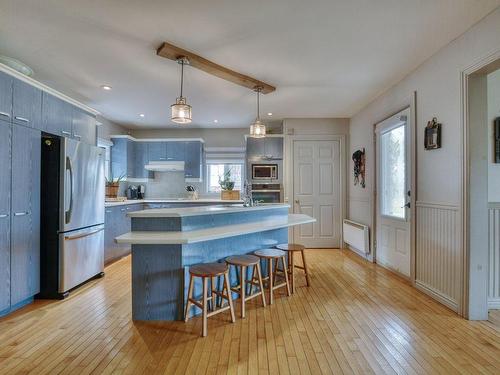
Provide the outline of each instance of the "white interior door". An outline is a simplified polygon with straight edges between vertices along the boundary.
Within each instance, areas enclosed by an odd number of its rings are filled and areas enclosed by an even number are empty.
[[[410,177],[411,173],[409,151],[409,128],[410,110],[407,109],[383,121],[376,126],[376,137],[377,153],[376,158],[377,180],[376,243],[376,262],[409,277],[411,260],[410,251],[410,208]]]
[[[340,244],[341,212],[340,140],[294,140],[293,145],[293,191],[294,213],[304,213],[317,219],[315,223],[298,226],[294,230],[294,242],[300,243],[309,248],[338,248]]]

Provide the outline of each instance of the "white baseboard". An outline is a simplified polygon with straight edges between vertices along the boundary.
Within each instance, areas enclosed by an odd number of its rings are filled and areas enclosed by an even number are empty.
[[[488,301],[488,309],[491,310],[499,310],[500,308],[500,298],[496,297],[498,298],[489,298]]]
[[[416,280],[415,285],[416,288],[421,291],[428,295],[439,302],[452,310],[457,313],[458,313],[458,303],[447,296],[437,291],[431,287],[426,285],[423,283]]]

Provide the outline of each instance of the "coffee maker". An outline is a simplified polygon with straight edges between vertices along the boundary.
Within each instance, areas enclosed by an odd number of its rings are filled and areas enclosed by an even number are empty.
[[[145,199],[145,186],[143,185],[138,185],[137,188],[138,188],[137,195],[137,199]]]

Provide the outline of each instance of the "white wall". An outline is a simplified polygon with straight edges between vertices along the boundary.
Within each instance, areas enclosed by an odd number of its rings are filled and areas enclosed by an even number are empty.
[[[417,174],[416,209],[417,217],[435,217],[439,225],[450,230],[441,231],[437,228],[417,228],[417,239],[416,250],[418,254],[422,249],[418,240],[419,230],[427,236],[426,231],[433,229],[437,234],[427,256],[421,258],[422,264],[417,264],[417,284],[420,280],[420,287],[453,309],[459,310],[461,299],[461,288],[453,287],[461,282],[461,268],[462,245],[460,240],[463,230],[460,223],[462,170],[461,157],[461,72],[479,60],[500,49],[500,9],[497,9],[460,37],[452,42],[420,66],[403,80],[375,100],[351,118],[350,127],[350,153],[361,147],[366,148],[366,190],[349,182],[349,215],[352,220],[359,221],[372,227],[374,167],[373,125],[395,113],[410,104],[412,94],[415,90],[417,94],[416,117]],[[427,121],[436,116],[442,124],[442,149],[427,152],[423,147],[423,134]],[[488,264],[475,264],[473,266],[486,268]],[[419,273],[419,269],[424,270],[430,274]],[[352,162],[348,171],[352,174]]]
[[[494,164],[494,124],[493,122],[495,118],[500,117],[500,69],[487,75],[487,105],[489,130],[488,147],[488,202],[500,202],[500,164]]]
[[[100,124],[97,128],[97,136],[100,138],[109,140],[111,135],[128,134],[128,129],[103,117],[98,115],[97,118],[97,123]]]

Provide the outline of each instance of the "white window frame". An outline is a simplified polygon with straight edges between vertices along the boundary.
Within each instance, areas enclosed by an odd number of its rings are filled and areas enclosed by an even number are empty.
[[[206,186],[205,186],[207,194],[211,194],[215,195],[221,193],[218,191],[210,191],[210,165],[224,165],[224,173],[228,171],[229,166],[236,165],[241,165],[241,187],[242,189],[245,179],[245,165],[244,161],[237,160],[225,161],[220,160],[216,161],[215,160],[206,163]]]

